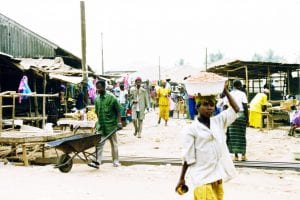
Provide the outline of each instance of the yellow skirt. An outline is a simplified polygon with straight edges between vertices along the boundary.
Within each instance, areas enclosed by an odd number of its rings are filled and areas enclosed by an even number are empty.
[[[169,105],[159,105],[159,111],[160,109],[159,117],[165,120],[168,120],[169,118]]]
[[[223,196],[224,194],[222,180],[220,180],[213,183],[207,184],[200,186],[196,187],[194,191],[194,200],[223,200]]]
[[[249,126],[251,126],[255,128],[262,128],[262,114],[259,112],[250,111],[249,118]]]

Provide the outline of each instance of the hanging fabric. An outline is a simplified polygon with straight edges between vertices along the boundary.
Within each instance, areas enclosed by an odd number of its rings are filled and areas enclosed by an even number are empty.
[[[96,90],[95,81],[93,81],[89,80],[88,83],[88,93],[90,100],[91,98],[91,103],[94,104],[94,101],[96,97]]]
[[[26,94],[30,94],[31,93],[31,89],[29,87],[28,82],[28,78],[27,76],[23,76],[20,82],[18,89],[18,93]],[[23,99],[27,99],[29,97],[25,96],[20,96],[19,99],[19,103],[21,103]]]

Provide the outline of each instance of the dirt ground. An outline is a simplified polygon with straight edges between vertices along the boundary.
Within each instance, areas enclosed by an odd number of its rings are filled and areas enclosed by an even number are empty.
[[[75,164],[70,172],[65,174],[60,172],[51,165],[23,167],[0,163],[0,183],[1,199],[46,200],[75,200],[107,200],[127,199],[136,200],[140,199],[147,200],[183,200],[192,199],[192,185],[189,178],[186,179],[191,191],[181,197],[175,193],[174,188],[177,182],[180,171],[180,166],[164,165],[141,165],[123,166],[116,168],[112,167],[111,163],[102,164],[99,170],[94,169],[82,164]],[[299,199],[300,193],[300,173],[288,170],[284,171],[243,168],[238,168],[239,175],[232,180],[224,184],[225,190],[225,199],[230,200],[236,200],[240,199],[251,200],[255,199],[264,200],[294,200]],[[151,112],[146,115],[142,137],[141,139],[134,137],[132,124],[127,125],[124,129],[118,132],[119,146],[119,150],[120,156],[127,156],[180,158],[181,155],[180,132],[183,127],[192,122],[184,119],[171,118],[167,127],[162,124],[157,125],[157,113]],[[247,129],[247,154],[249,160],[274,161],[299,162],[294,159],[292,151],[300,151],[300,138],[291,137],[287,136],[287,131],[282,126],[281,128],[262,132],[258,130],[250,128]],[[106,143],[104,155],[110,156],[110,148],[109,143]]]

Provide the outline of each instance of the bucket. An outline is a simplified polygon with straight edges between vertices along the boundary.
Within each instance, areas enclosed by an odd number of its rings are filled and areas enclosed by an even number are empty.
[[[47,123],[46,122],[45,127],[44,129],[46,133],[53,134],[54,130],[53,132],[53,126],[52,128],[53,124],[54,123]]]

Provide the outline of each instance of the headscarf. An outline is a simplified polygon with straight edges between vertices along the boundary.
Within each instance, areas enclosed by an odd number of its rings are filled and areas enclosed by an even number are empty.
[[[137,77],[135,80],[135,82],[138,81],[142,81],[142,78],[141,77]]]

